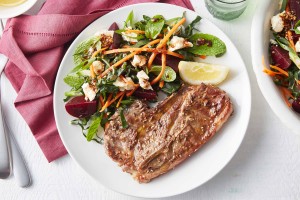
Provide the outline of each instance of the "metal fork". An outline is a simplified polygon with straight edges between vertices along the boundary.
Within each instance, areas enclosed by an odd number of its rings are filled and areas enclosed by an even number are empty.
[[[1,89],[0,91],[0,134],[2,133],[4,139],[0,140],[0,153],[0,166],[1,168],[1,159],[4,159],[2,169],[0,168],[0,170],[4,170],[3,171],[3,175],[1,177],[1,171],[0,172],[0,178],[6,178],[9,176],[11,168],[13,171],[13,173],[18,185],[21,187],[26,187],[30,185],[31,183],[31,178],[27,167],[15,140],[4,119],[5,119],[4,113],[1,112]],[[1,81],[1,77],[5,64],[6,66],[7,58],[1,54],[0,55],[0,83]],[[4,29],[3,23],[1,19],[0,18],[1,24],[2,32]],[[3,144],[1,143],[3,140]],[[2,155],[3,158],[1,158]]]

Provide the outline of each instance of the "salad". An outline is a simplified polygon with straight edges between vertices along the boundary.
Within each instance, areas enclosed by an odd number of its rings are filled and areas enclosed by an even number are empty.
[[[121,29],[114,23],[106,30],[100,30],[92,36],[79,44],[76,49],[73,56],[75,66],[65,78],[64,76],[64,82],[70,86],[70,91],[65,92],[65,105],[66,111],[77,119],[71,121],[71,124],[78,125],[82,128],[83,134],[89,142],[92,140],[101,143],[102,139],[101,135],[98,135],[100,127],[104,128],[112,115],[119,111],[123,129],[128,127],[123,111],[127,107],[136,99],[141,99],[151,102],[157,102],[158,92],[162,92],[169,95],[177,91],[181,86],[182,80],[179,74],[178,65],[180,61],[192,61],[196,58],[204,59],[208,56],[222,56],[226,51],[226,46],[223,41],[213,35],[202,33],[194,27],[201,21],[201,17],[197,16],[190,24],[186,23],[185,13],[181,16],[171,19],[167,19],[161,15],[149,16],[143,15],[142,20],[138,21],[134,20],[134,13],[130,12]]]
[[[284,99],[288,107],[290,107],[296,112],[300,113],[300,57],[299,59],[300,51],[300,0],[284,0],[282,3],[280,12],[271,18],[271,28],[273,36],[273,39],[270,40],[269,48],[271,65],[270,64],[270,68],[265,67],[264,72],[273,78],[274,83],[279,87],[282,93]]]

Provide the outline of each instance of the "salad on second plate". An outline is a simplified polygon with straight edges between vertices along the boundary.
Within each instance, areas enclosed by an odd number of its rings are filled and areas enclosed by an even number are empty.
[[[271,62],[270,69],[265,67],[264,72],[272,77],[276,85],[278,85],[282,93],[287,106],[293,108],[296,112],[300,113],[300,57],[299,59],[300,51],[300,0],[283,0],[280,12],[271,18],[271,25],[272,31],[274,38],[270,40],[270,54]]]
[[[185,63],[181,63],[181,72],[178,66],[180,61],[193,61],[195,57],[199,57],[203,59],[207,56],[222,56],[226,51],[226,45],[218,38],[212,35],[202,33],[195,29],[195,25],[202,19],[198,15],[191,23],[186,25],[186,20],[185,15],[170,19],[166,19],[161,15],[156,15],[152,17],[144,15],[142,20],[138,21],[134,21],[134,13],[130,12],[121,30],[115,22],[106,30],[101,30],[91,37],[79,44],[74,53],[74,62],[75,66],[71,71],[64,79],[65,83],[71,87],[70,91],[65,92],[66,109],[69,114],[77,118],[70,123],[81,126],[84,135],[88,141],[94,140],[100,143],[102,142],[102,137],[97,135],[99,127],[105,127],[111,116],[116,112],[120,112],[120,116],[123,128],[128,126],[122,111],[127,107],[136,99],[143,99],[149,102],[156,102],[159,90],[169,95],[175,92],[181,87],[182,80],[178,74],[185,73],[185,80],[189,77],[193,77],[193,74],[186,70]],[[208,71],[214,69],[212,66],[205,65],[195,66],[196,70]],[[222,71],[221,75],[223,80],[229,71],[221,67]],[[217,83],[221,82],[214,77],[219,75],[214,72],[211,78]]]

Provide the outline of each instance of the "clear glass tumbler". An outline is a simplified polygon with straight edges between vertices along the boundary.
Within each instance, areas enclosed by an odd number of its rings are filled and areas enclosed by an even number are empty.
[[[247,6],[247,0],[205,0],[205,4],[209,12],[215,17],[219,19],[226,20],[230,20],[234,19],[238,17],[243,13]]]

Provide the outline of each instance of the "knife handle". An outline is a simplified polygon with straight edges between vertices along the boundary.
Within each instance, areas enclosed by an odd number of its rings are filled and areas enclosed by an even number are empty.
[[[0,179],[5,179],[9,177],[11,171],[10,162],[10,156],[9,152],[10,148],[8,144],[8,137],[3,125],[4,125],[3,116],[2,118],[2,113],[1,102],[0,105]]]

